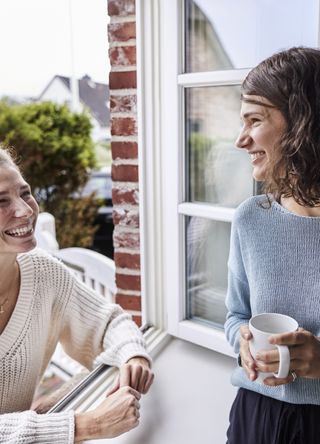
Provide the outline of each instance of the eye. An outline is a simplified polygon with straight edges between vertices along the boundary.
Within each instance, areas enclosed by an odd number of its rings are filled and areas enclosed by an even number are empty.
[[[31,191],[29,190],[24,191],[21,195],[22,198],[25,199],[29,199],[27,198],[31,197]]]
[[[1,207],[8,205],[9,203],[9,199],[5,198],[1,198],[0,201],[0,206],[3,206]]]
[[[253,125],[257,123],[260,123],[262,121],[258,118],[253,118],[255,117],[251,118],[251,122]]]

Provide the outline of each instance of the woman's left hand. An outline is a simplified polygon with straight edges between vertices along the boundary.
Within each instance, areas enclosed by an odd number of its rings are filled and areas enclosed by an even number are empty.
[[[122,365],[119,370],[119,374],[117,378],[113,387],[107,392],[107,396],[115,392],[121,387],[125,386],[129,386],[136,390],[142,394],[146,394],[153,382],[154,376],[153,372],[151,371],[149,361],[142,357],[135,357],[128,360],[126,364]]]
[[[320,340],[310,332],[300,327],[296,332],[280,334],[270,336],[269,343],[276,345],[285,345],[289,347],[290,355],[290,368],[298,377],[311,378],[320,378]],[[279,355],[278,350],[273,350],[271,351],[262,351],[257,354],[256,359],[257,371],[277,373],[279,364]],[[291,372],[289,372],[288,376],[284,378],[269,377],[264,380],[265,385],[276,386],[293,382],[293,376]]]

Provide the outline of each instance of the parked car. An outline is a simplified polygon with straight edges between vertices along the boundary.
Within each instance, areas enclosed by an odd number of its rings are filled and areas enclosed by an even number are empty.
[[[98,227],[97,231],[96,231],[91,249],[107,256],[113,259],[114,250],[113,247],[113,230],[114,228],[112,214],[113,209],[112,206],[112,191],[111,168],[104,168],[100,170],[93,170],[91,173],[88,181],[84,187],[81,194],[84,196],[91,194],[92,192],[96,192],[96,196],[104,202],[103,206],[99,208],[97,216],[94,222]]]

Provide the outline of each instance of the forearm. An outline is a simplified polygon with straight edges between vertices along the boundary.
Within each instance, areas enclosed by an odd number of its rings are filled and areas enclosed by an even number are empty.
[[[53,442],[59,444],[72,444],[74,441],[74,416],[73,412],[54,413],[46,415],[41,415],[30,410],[28,411],[0,415],[0,425],[1,435],[0,442],[4,443],[27,444],[45,444],[49,442]]]

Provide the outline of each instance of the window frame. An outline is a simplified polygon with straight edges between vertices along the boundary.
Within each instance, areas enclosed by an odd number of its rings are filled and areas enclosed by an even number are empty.
[[[163,0],[161,10],[161,16],[167,20],[161,20],[162,26],[161,44],[162,48],[161,78],[162,82],[162,130],[164,162],[163,160],[163,199],[165,210],[164,218],[165,230],[165,281],[164,286],[167,297],[168,327],[169,333],[180,338],[233,357],[234,353],[226,340],[222,329],[186,319],[185,256],[185,216],[196,216],[231,223],[234,213],[234,209],[197,203],[189,203],[184,200],[184,187],[185,179],[184,175],[185,153],[185,119],[184,104],[185,89],[193,87],[240,85],[249,70],[245,69],[192,73],[183,73],[184,62],[183,58],[184,14],[184,0],[173,1]],[[172,146],[177,147],[176,152],[172,152]],[[166,112],[170,108],[170,114]],[[176,180],[178,174],[179,181]]]
[[[186,309],[185,283],[184,216],[198,216],[231,223],[235,209],[184,202],[184,194],[185,128],[184,89],[194,87],[240,85],[250,69],[223,70],[210,72],[183,73],[184,61],[183,47],[184,31],[184,0],[136,0],[137,14],[137,25],[140,30],[137,37],[138,57],[138,106],[139,154],[141,234],[143,321],[166,328],[171,335],[234,357],[234,353],[225,338],[223,330],[190,320],[185,319]]]

